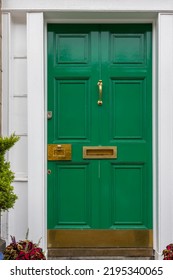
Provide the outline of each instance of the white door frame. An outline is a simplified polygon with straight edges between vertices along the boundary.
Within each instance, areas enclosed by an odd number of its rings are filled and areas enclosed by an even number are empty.
[[[47,167],[46,163],[47,159],[47,130],[46,125],[47,121],[46,116],[47,85],[46,80],[47,73],[46,50],[46,26],[47,22],[65,22],[92,23],[97,22],[104,23],[125,22],[144,23],[148,22],[153,24],[153,215],[154,248],[156,252],[156,258],[161,258],[161,253],[166,244],[171,242],[173,230],[173,221],[171,222],[164,218],[173,214],[173,210],[167,201],[171,200],[173,177],[170,166],[173,166],[173,133],[170,120],[173,120],[173,111],[171,107],[173,103],[173,80],[171,76],[171,70],[173,70],[173,52],[171,53],[173,42],[173,14],[158,14],[157,19],[150,19],[148,13],[148,18],[143,20],[135,19],[122,20],[104,19],[92,19],[90,12],[84,21],[80,18],[67,20],[66,12],[58,21],[54,14],[46,20],[42,12],[29,12],[27,15],[27,40],[28,76],[27,78],[28,84],[28,153],[29,157],[28,162],[28,225],[32,239],[37,240],[42,236],[42,246],[47,250]],[[75,12],[70,12],[73,18]]]

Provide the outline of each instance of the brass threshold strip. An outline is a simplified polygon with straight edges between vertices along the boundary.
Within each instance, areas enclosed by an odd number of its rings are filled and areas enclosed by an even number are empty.
[[[121,248],[119,247],[128,248],[153,248],[153,230],[63,230],[59,229],[57,230],[48,230],[48,248],[93,248],[97,247],[98,248]]]

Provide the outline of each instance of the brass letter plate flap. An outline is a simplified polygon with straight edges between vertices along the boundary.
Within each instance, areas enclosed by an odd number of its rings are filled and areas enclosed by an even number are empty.
[[[72,155],[71,148],[71,144],[48,144],[48,160],[51,161],[58,161],[62,160],[64,161],[71,160]]]
[[[83,149],[83,158],[86,159],[106,159],[117,158],[117,146],[84,146]]]

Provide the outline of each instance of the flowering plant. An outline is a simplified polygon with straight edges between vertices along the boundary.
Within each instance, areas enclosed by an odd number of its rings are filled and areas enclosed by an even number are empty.
[[[173,244],[169,244],[166,248],[167,249],[163,250],[164,259],[162,260],[173,260]]]
[[[38,244],[36,244],[31,241],[27,239],[23,241],[16,242],[15,237],[12,237],[11,235],[12,242],[5,248],[4,255],[4,260],[44,260],[46,259],[43,250],[42,252],[42,248],[39,247],[39,241]]]

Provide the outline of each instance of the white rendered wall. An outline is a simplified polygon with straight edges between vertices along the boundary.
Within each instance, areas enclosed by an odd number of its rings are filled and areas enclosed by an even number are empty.
[[[27,81],[26,77],[27,75],[26,71],[27,67],[26,28],[26,21],[24,16],[16,17],[12,16],[8,13],[3,15],[3,38],[6,38],[3,41],[3,131],[2,129],[3,135],[9,135],[15,131],[15,134],[20,136],[20,140],[10,151],[7,157],[11,164],[12,171],[15,172],[15,179],[13,183],[14,188],[14,192],[18,195],[18,199],[15,204],[14,209],[10,209],[8,213],[4,213],[2,220],[2,237],[6,239],[9,243],[10,239],[10,235],[15,235],[17,239],[22,239],[25,237],[28,226],[28,215],[27,180],[28,182],[27,175],[28,171],[27,162],[28,161],[27,156]]]
[[[18,178],[15,183],[15,190],[19,194],[20,200],[16,204],[14,211],[10,212],[9,219],[9,230],[10,234],[15,234],[22,239],[27,225],[30,229],[30,237],[36,242],[41,236],[43,240],[42,246],[46,249],[46,171],[45,165],[46,159],[46,147],[45,118],[46,112],[44,111],[46,98],[46,94],[44,76],[46,70],[43,51],[45,44],[43,33],[44,24],[43,10],[51,22],[66,21],[69,15],[75,23],[75,18],[80,19],[79,13],[72,12],[73,10],[84,11],[102,11],[107,10],[108,12],[119,11],[125,12],[132,11],[135,16],[133,22],[138,22],[141,14],[135,11],[145,12],[152,11],[152,12],[169,11],[169,13],[162,13],[158,14],[158,23],[157,30],[158,40],[154,37],[156,47],[154,50],[153,80],[155,83],[153,90],[154,97],[153,112],[155,113],[153,125],[154,135],[154,207],[153,211],[154,215],[154,248],[156,251],[157,258],[161,258],[162,251],[168,243],[173,242],[173,210],[171,206],[173,198],[173,123],[173,24],[173,14],[171,14],[171,8],[173,12],[173,0],[167,0],[163,1],[149,0],[142,1],[132,0],[125,0],[121,1],[115,0],[109,1],[109,4],[104,1],[99,0],[93,1],[66,0],[62,1],[55,0],[45,1],[39,0],[35,1],[31,0],[3,0],[3,7],[4,11],[12,11],[16,10],[18,15],[22,14],[25,15],[25,10],[30,9],[34,11],[27,14],[27,52],[21,51],[26,49],[26,31],[25,20],[21,21],[18,17],[13,17],[9,24],[9,14],[4,14],[5,28],[8,32],[8,25],[12,28],[13,32],[9,31],[5,36],[7,48],[4,52],[8,53],[9,69],[5,69],[3,81],[5,81],[5,90],[8,94],[8,98],[4,95],[4,116],[10,116],[7,122],[4,118],[4,129],[10,132],[16,129],[19,134],[23,134],[20,148],[16,146],[12,152],[10,157]],[[16,226],[18,217],[22,218],[24,222],[22,230]],[[102,12],[99,20],[99,12],[96,19],[101,22],[104,15],[104,22],[111,22]],[[89,22],[94,20],[91,13],[86,13],[84,21]],[[13,53],[14,50],[18,50],[22,58],[14,58]],[[57,11],[64,11],[60,18],[57,17]],[[29,174],[28,193],[27,192],[27,171]],[[28,146],[24,139],[27,139],[27,122],[28,124]],[[27,151],[29,151],[28,166],[26,165]],[[151,22],[149,13],[147,22]],[[26,60],[27,62],[27,75],[26,72]],[[111,21],[114,16],[112,12]],[[127,18],[124,18],[123,20],[127,22]],[[17,82],[22,80],[22,84]],[[28,120],[27,117],[27,108],[28,110]]]

